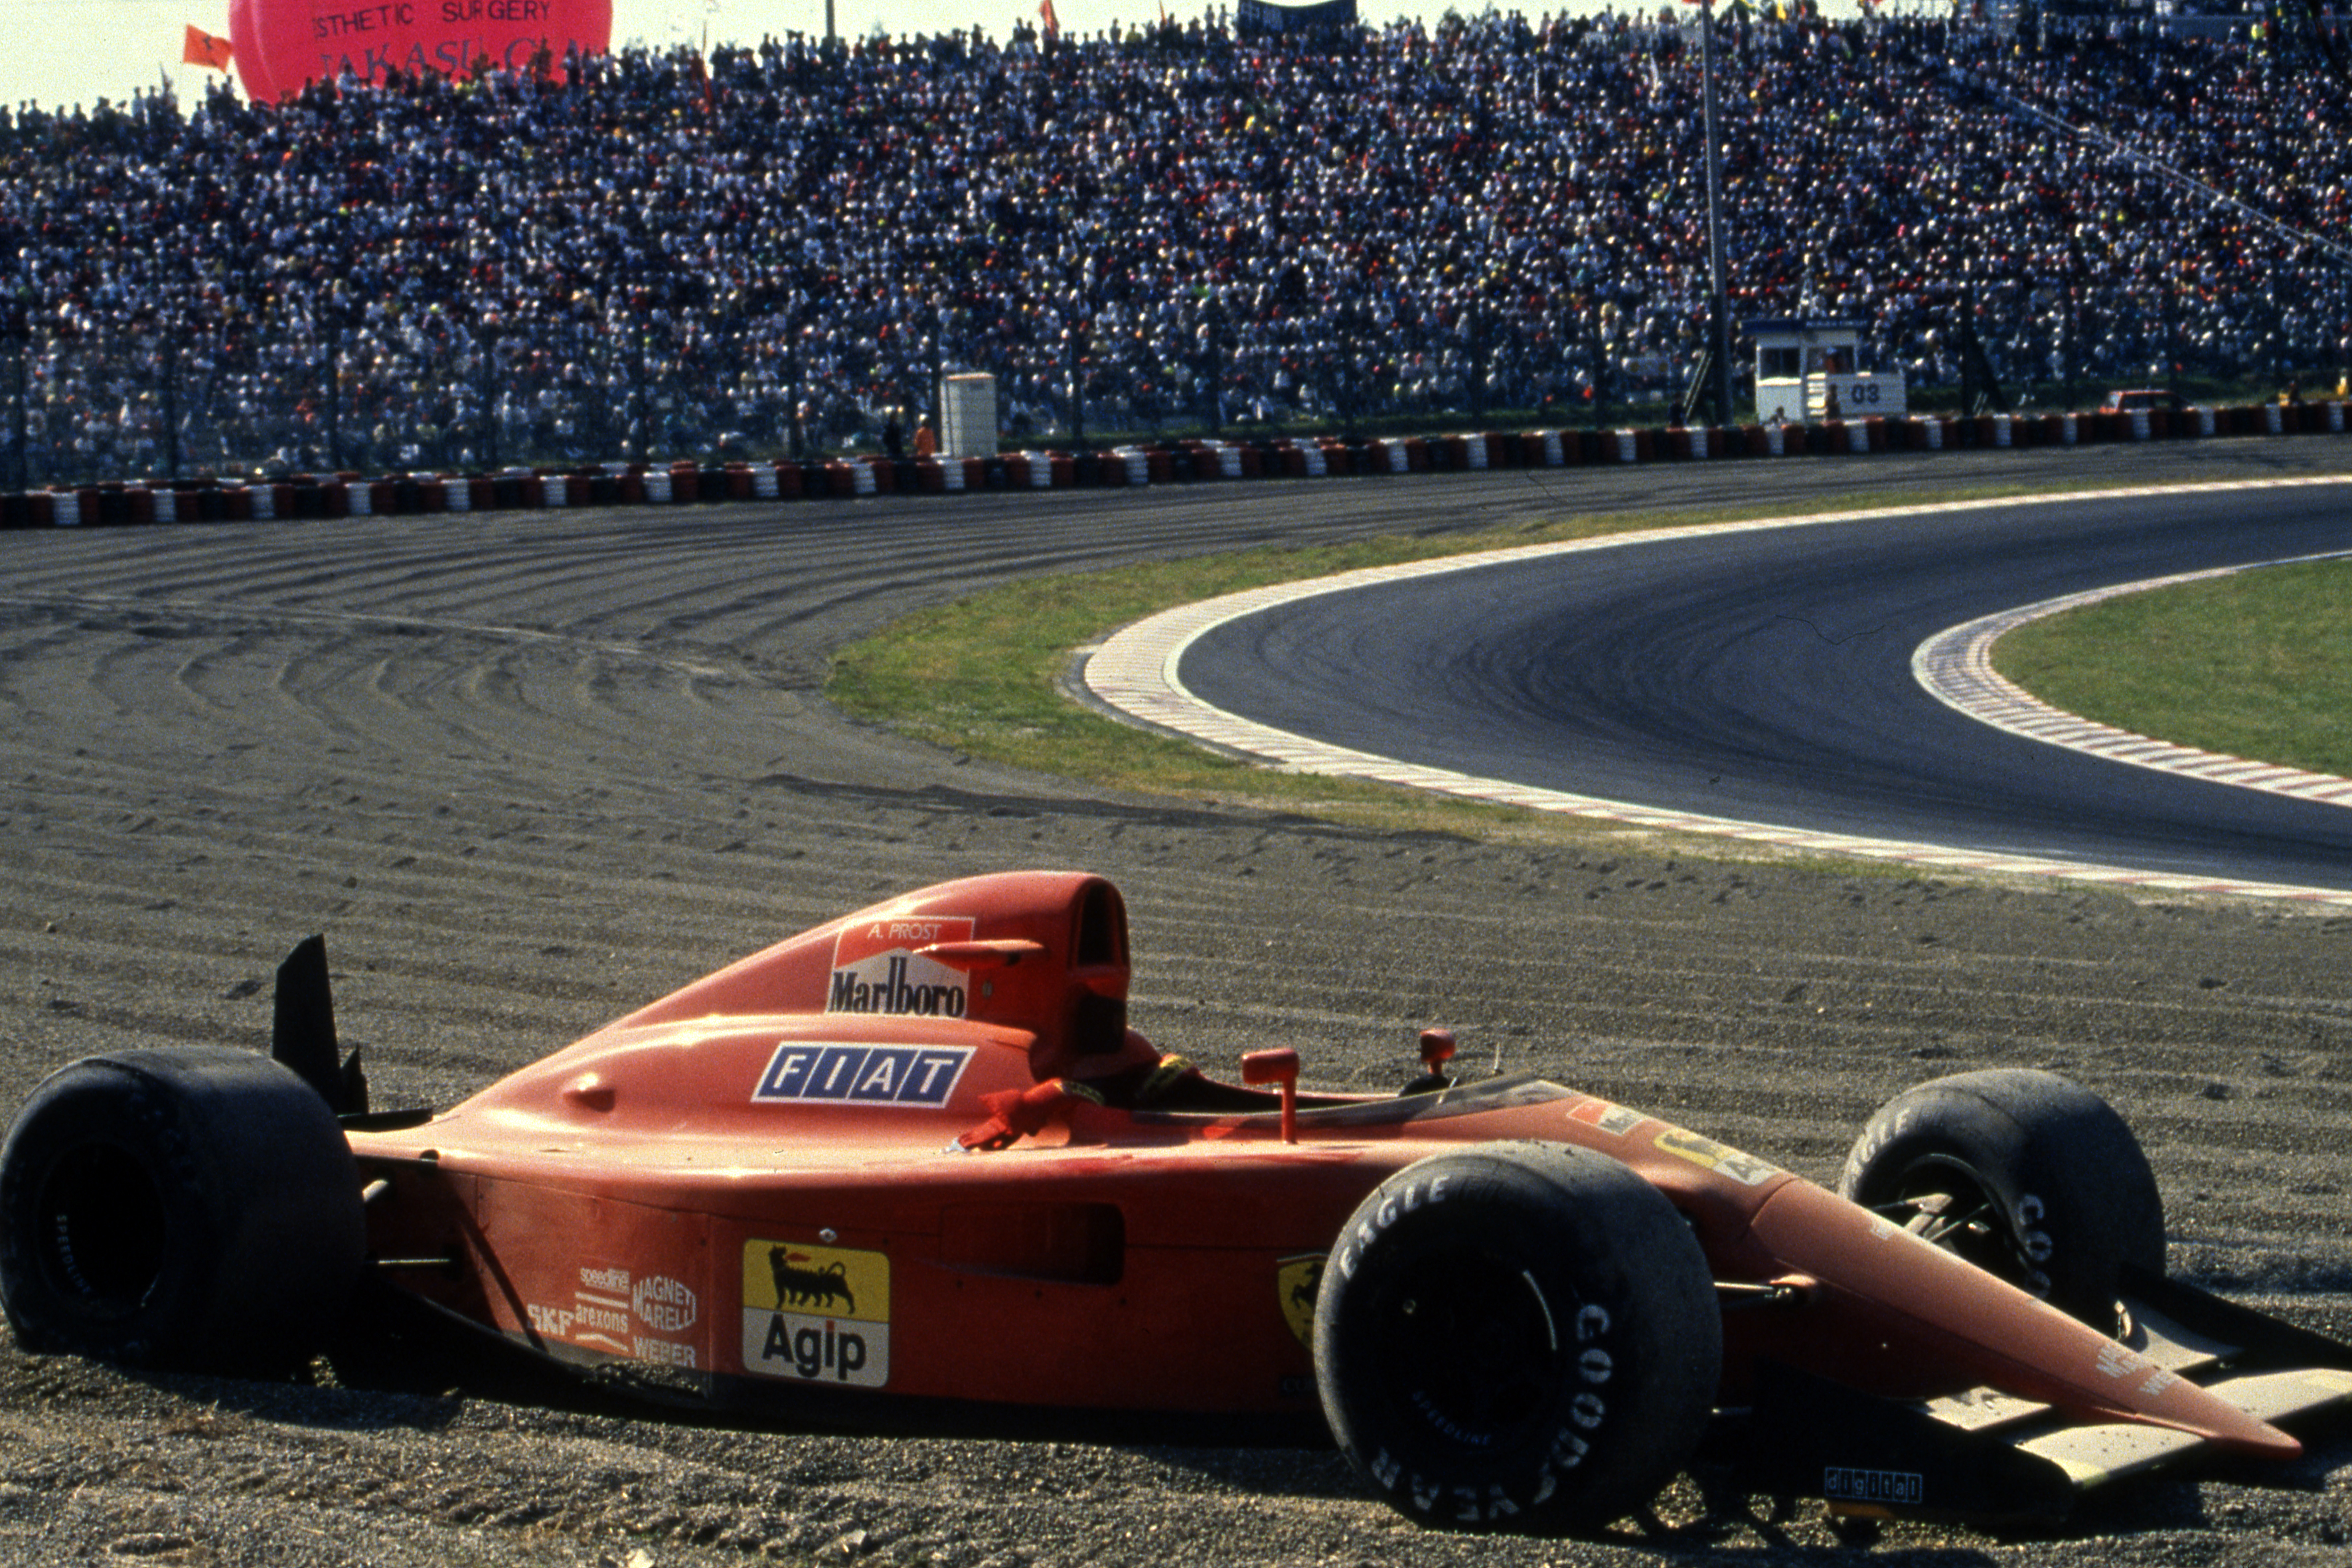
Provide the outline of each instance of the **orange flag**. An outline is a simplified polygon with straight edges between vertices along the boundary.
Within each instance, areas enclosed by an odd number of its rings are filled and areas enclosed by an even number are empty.
[[[1044,35],[1049,38],[1057,37],[1060,31],[1060,24],[1052,0],[1043,0],[1040,8]]]
[[[232,47],[228,39],[208,34],[191,25],[185,27],[185,39],[184,48],[184,63],[226,71],[231,62]]]

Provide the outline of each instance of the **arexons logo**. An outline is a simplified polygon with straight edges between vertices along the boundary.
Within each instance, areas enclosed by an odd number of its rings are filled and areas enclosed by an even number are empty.
[[[843,930],[837,936],[826,1006],[826,1012],[950,1017],[964,1017],[968,1000],[968,978],[962,970],[919,956],[917,950],[936,942],[970,941],[976,922],[971,917],[942,917],[866,921]]]

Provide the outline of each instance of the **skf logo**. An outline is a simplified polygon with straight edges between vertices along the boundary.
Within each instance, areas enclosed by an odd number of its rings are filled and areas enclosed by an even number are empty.
[[[887,1385],[889,1370],[889,1265],[887,1254],[754,1239],[744,1247],[742,1288],[742,1363],[748,1373],[874,1388]]]
[[[826,1008],[829,1013],[961,1017],[966,1014],[968,980],[963,971],[916,955],[916,950],[937,942],[971,941],[976,921],[969,917],[867,921],[844,930],[837,935]]]

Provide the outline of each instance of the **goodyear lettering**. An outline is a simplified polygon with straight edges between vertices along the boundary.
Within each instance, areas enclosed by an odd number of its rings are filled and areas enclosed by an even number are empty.
[[[1356,1226],[1353,1231],[1342,1238],[1337,1256],[1343,1277],[1352,1279],[1363,1248],[1402,1215],[1415,1211],[1425,1203],[1433,1205],[1444,1200],[1453,1173],[1447,1172],[1429,1180],[1425,1191],[1419,1178],[1408,1184],[1401,1193],[1391,1194],[1372,1215]]]
[[[2054,1245],[2051,1237],[2040,1227],[2046,1216],[2046,1205],[2038,1195],[2028,1194],[2019,1197],[2017,1211],[2021,1227],[2020,1242],[2029,1259],[2037,1265],[2049,1263],[2054,1250]]]
[[[972,1047],[835,1044],[824,1045],[787,1041],[778,1046],[752,1095],[753,1101],[847,1104],[945,1105],[974,1053]]]

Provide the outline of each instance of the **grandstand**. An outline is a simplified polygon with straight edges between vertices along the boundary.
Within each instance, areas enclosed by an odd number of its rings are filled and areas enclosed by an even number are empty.
[[[1500,16],[1290,38],[1241,37],[1199,20],[1120,41],[957,33],[828,49],[806,38],[561,62],[553,72],[321,83],[278,106],[149,97],[92,113],[0,110],[0,299],[18,311],[0,390],[0,485],[272,467],[401,469],[839,447],[873,438],[891,408],[926,413],[940,372],[992,373],[1008,437],[1318,423],[1332,426],[1507,411],[1561,425],[1674,397],[1705,334],[1706,282],[1696,9],[1665,21]],[[2011,395],[2053,404],[2164,376],[2334,384],[2346,360],[2352,112],[2341,83],[2278,40],[2067,22],[1780,21],[1727,14],[1721,60],[1731,317],[1862,320],[1876,358],[1928,404],[1959,385],[1959,303]]]

